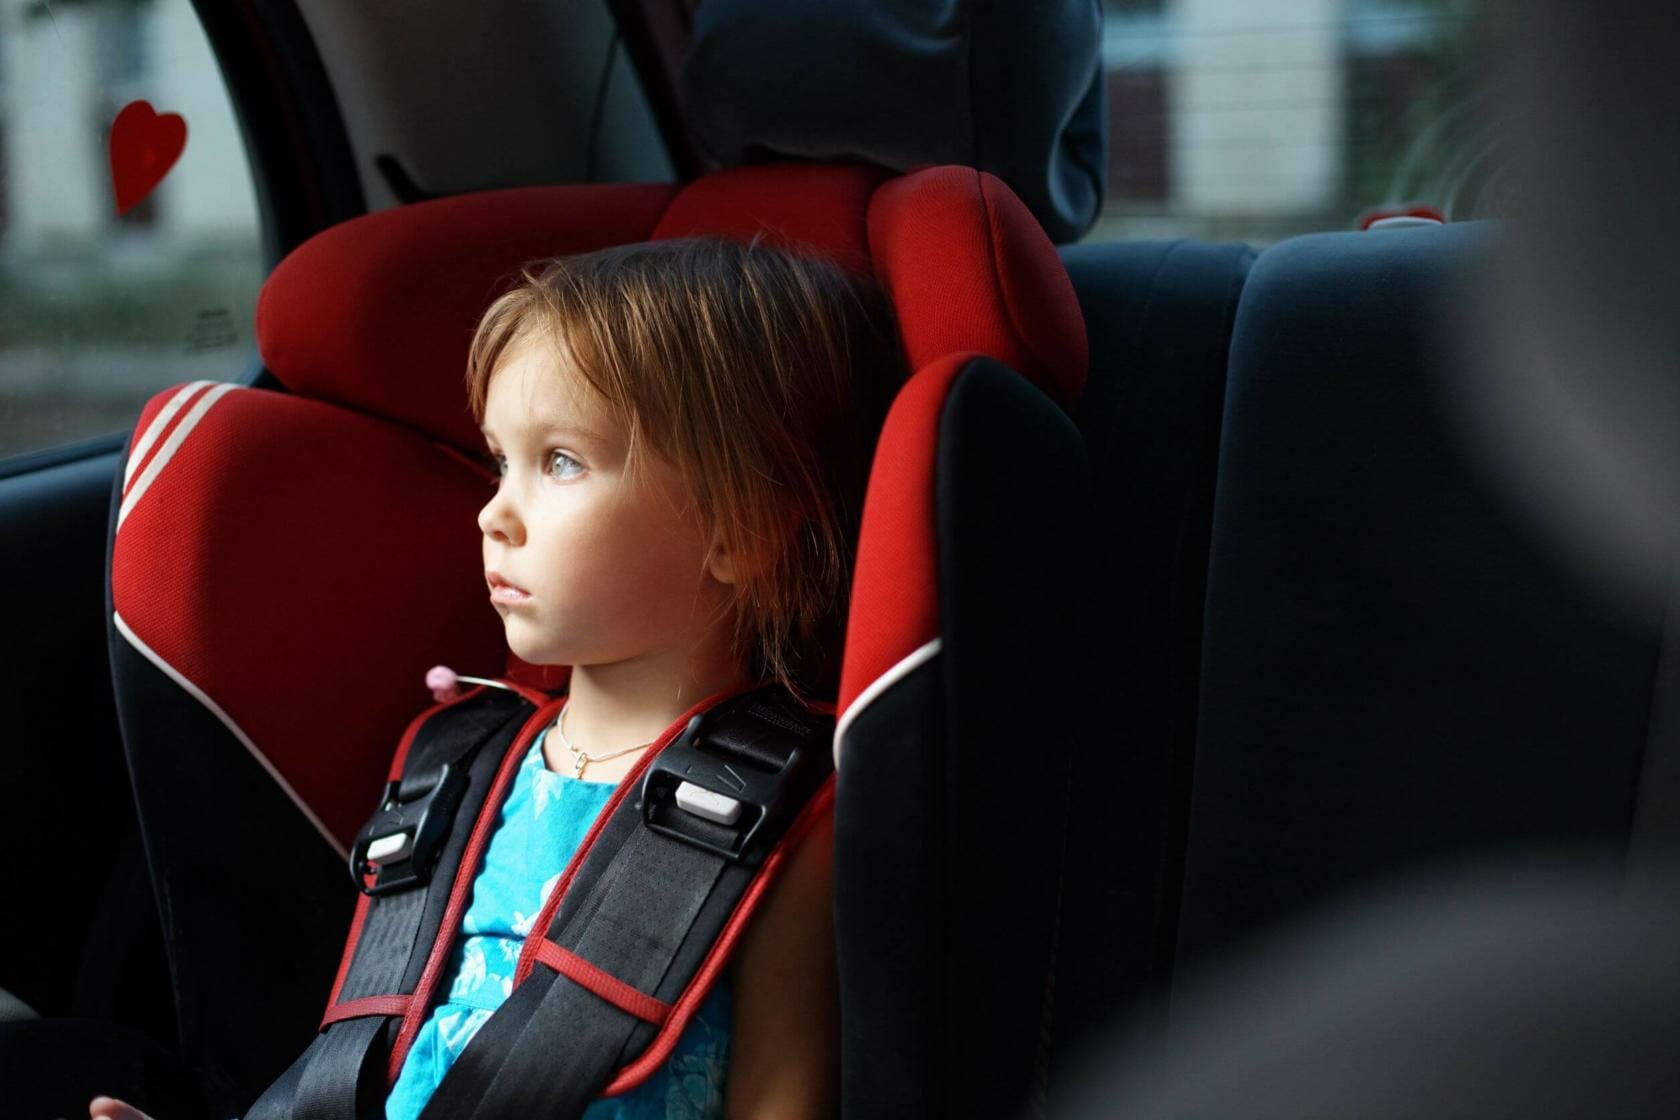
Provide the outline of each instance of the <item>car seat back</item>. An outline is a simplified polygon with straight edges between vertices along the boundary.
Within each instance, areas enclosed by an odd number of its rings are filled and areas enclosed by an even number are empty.
[[[1091,375],[1073,415],[1087,452],[1091,491],[1088,523],[1093,579],[1081,611],[1091,633],[1076,649],[1101,701],[1088,710],[1095,723],[1081,736],[1069,820],[1067,876],[1080,887],[1064,894],[1058,954],[1053,1070],[1076,1069],[1088,1044],[1112,1045],[1114,1022],[1171,978],[1193,754],[1208,550],[1229,347],[1239,298],[1255,254],[1247,245],[1176,241],[1082,243],[1059,250],[1084,312],[1091,350]]]
[[[1663,607],[1614,592],[1559,547],[1497,475],[1467,414],[1470,367],[1445,342],[1468,334],[1473,312],[1458,283],[1486,256],[1497,226],[1469,225],[1305,236],[1268,249],[1252,268],[1236,321],[1215,505],[1192,798],[1178,946],[1180,968],[1200,967],[1266,927],[1372,879],[1500,850],[1590,849],[1614,866],[1625,852],[1647,734]]]

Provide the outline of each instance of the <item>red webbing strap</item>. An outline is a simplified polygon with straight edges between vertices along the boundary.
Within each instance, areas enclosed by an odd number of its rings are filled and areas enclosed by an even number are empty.
[[[341,1020],[369,1016],[399,1016],[405,1014],[411,1000],[409,995],[389,995],[365,997],[336,1004],[328,1010],[323,1019],[322,1027]]]
[[[537,948],[536,959],[622,1010],[656,1026],[660,1025],[669,1017],[671,1006],[625,983],[570,951],[544,937]]]

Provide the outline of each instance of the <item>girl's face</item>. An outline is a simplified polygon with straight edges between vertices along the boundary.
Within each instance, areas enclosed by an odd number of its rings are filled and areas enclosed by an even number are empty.
[[[730,589],[705,566],[709,542],[699,514],[676,468],[654,453],[648,455],[639,485],[626,473],[627,433],[582,376],[563,367],[559,351],[540,339],[518,341],[502,358],[488,386],[483,431],[503,471],[495,494],[478,515],[492,605],[503,616],[509,648],[527,663],[576,666],[612,663],[696,646],[717,622]]]

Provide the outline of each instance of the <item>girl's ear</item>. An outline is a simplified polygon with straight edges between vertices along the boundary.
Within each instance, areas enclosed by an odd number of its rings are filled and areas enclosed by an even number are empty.
[[[735,555],[720,538],[714,538],[707,564],[707,571],[715,579],[724,584],[734,584],[738,581],[740,574],[738,570]]]
[[[756,557],[749,552],[732,551],[724,539],[721,530],[714,530],[707,565],[707,572],[720,582],[734,585],[745,579],[754,577],[774,563],[774,555],[767,546]],[[797,515],[789,513],[790,520]]]

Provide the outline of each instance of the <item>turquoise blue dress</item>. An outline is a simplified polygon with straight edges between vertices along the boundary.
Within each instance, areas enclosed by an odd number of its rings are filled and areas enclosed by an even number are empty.
[[[539,911],[614,789],[614,784],[580,780],[548,770],[541,753],[546,731],[538,736],[520,765],[479,871],[449,964],[437,990],[445,992],[419,1030],[386,1103],[386,1120],[415,1120],[469,1040],[511,992],[519,954]],[[722,1117],[731,1019],[731,995],[726,972],[702,1003],[665,1064],[641,1085],[619,1096],[596,1099],[584,1113],[585,1120],[709,1120]]]

